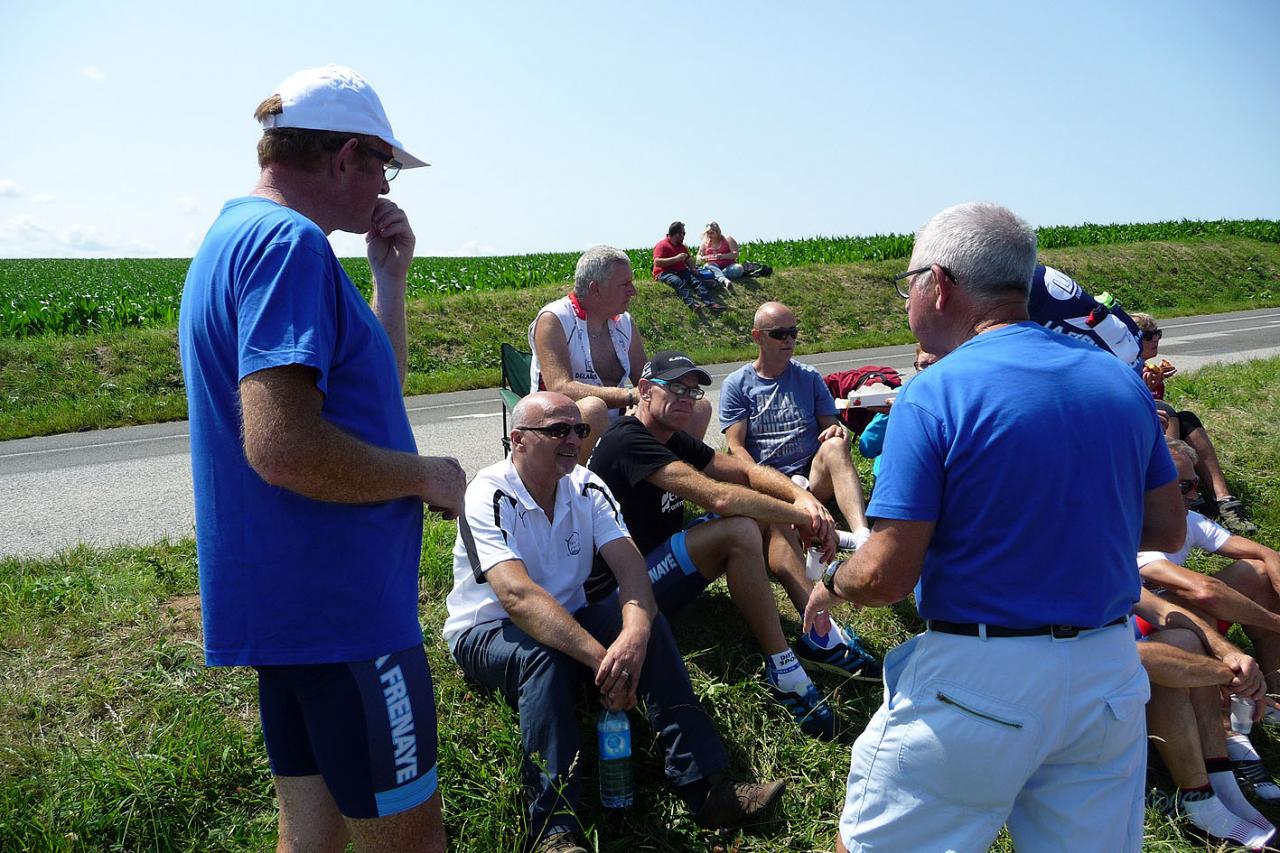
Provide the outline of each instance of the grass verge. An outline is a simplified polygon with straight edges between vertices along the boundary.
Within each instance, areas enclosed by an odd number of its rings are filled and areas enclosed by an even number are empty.
[[[273,844],[275,814],[268,769],[257,728],[255,682],[250,670],[204,669],[200,647],[194,547],[189,541],[134,549],[75,549],[48,560],[0,560],[0,850],[262,850]],[[804,739],[768,700],[761,685],[759,656],[720,582],[674,624],[697,692],[727,740],[735,771],[745,777],[789,779],[788,793],[775,821],[749,832],[719,835],[700,831],[665,787],[653,739],[641,725],[636,728],[637,805],[620,825],[604,826],[594,802],[594,757],[587,701],[582,704],[584,817],[605,851],[797,851],[830,850],[848,764],[848,743],[824,744]],[[449,833],[456,851],[515,849],[522,838],[523,812],[518,775],[520,748],[514,711],[463,681],[438,635],[451,578],[452,523],[434,521],[425,528],[420,603],[440,709],[440,764]],[[1280,399],[1280,359],[1202,369],[1170,381],[1170,401],[1199,413],[1211,431],[1232,487],[1252,508],[1264,543],[1280,545],[1280,425],[1262,401]],[[911,604],[846,613],[872,649],[882,654],[921,627]],[[819,678],[853,737],[863,727],[880,699],[877,687]],[[1148,812],[1146,850],[1179,851],[1205,850],[1166,817]],[[1259,726],[1254,740],[1273,767],[1280,769],[1280,739]],[[796,631],[796,616],[779,596],[786,629]],[[993,849],[1012,849],[1004,836]]]
[[[109,334],[0,339],[0,440],[184,418],[186,407],[174,329],[131,329]],[[903,267],[900,260],[807,266],[781,270],[768,279],[741,281],[725,312],[703,318],[688,311],[667,286],[641,278],[631,310],[651,351],[675,345],[704,363],[750,359],[755,354],[748,335],[755,309],[765,300],[779,299],[795,309],[801,326],[801,352],[828,351],[911,342],[901,303],[887,281]],[[1191,241],[1078,246],[1043,251],[1045,262],[1068,271],[1094,293],[1110,289],[1128,308],[1152,311],[1162,317],[1280,305],[1280,243],[1227,237]],[[567,292],[564,284],[513,290],[467,292],[409,300],[409,358],[408,395],[497,386],[499,378],[498,351],[503,341],[525,346],[528,325],[539,307]]]

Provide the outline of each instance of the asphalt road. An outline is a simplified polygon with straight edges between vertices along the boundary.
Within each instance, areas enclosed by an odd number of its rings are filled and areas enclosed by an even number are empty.
[[[138,544],[192,535],[194,517],[187,422],[168,423],[0,442],[0,557],[47,555],[81,542],[97,545]],[[405,400],[421,453],[458,457],[469,474],[501,458],[502,413],[495,389],[413,397]],[[1160,353],[1186,372],[1214,362],[1238,361],[1280,355],[1280,308],[1166,320]],[[910,345],[809,355],[799,358],[826,373],[865,364],[886,364],[909,374],[914,352]],[[709,365],[715,383],[708,394],[715,405],[720,381],[739,364]],[[713,421],[709,436],[719,440],[718,425]]]

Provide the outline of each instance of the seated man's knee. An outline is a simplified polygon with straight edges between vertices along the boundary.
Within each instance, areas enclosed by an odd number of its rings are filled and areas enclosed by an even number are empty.
[[[1177,648],[1187,652],[1200,654],[1205,652],[1201,639],[1194,631],[1184,628],[1171,628],[1158,631],[1149,638],[1149,642],[1153,641]]]
[[[592,426],[594,431],[603,429],[608,424],[608,406],[601,398],[594,396],[587,396],[576,401],[582,420]]]

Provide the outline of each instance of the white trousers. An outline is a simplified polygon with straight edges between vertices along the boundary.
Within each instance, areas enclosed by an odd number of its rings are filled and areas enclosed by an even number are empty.
[[[1059,640],[1043,637],[986,639],[927,632],[893,649],[885,658],[885,700],[853,747],[847,794],[838,831],[848,851],[953,851],[985,853],[1006,822],[1018,853],[1101,851],[1119,853],[1141,850],[1146,749],[1145,705],[1150,694],[1146,673],[1140,664],[1129,623]]]

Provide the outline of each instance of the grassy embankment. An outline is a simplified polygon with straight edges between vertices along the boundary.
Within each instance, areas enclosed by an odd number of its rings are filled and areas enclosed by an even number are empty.
[[[173,327],[157,327],[88,334],[0,338],[0,440],[29,436],[184,418],[186,407]],[[747,334],[755,308],[766,299],[782,299],[797,311],[802,329],[801,352],[809,352],[910,342],[901,303],[887,281],[905,262],[898,259],[837,264],[814,264],[778,270],[772,278],[742,283],[726,311],[707,319],[690,314],[667,287],[640,275],[632,311],[651,349],[677,345],[704,362],[746,359],[753,354]],[[1230,236],[1177,241],[1077,246],[1044,250],[1044,260],[1069,272],[1094,293],[1109,289],[1129,308],[1151,311],[1160,317],[1280,305],[1280,243]],[[567,291],[566,283],[516,288],[417,295],[409,301],[410,394],[495,386],[498,381],[498,347],[501,342],[525,343],[528,322],[540,306]]]
[[[275,815],[269,775],[257,730],[254,679],[248,670],[207,670],[201,666],[194,550],[190,541],[135,549],[76,549],[50,560],[0,561],[0,850],[262,850],[271,847]],[[744,777],[786,777],[790,786],[775,820],[742,833],[718,836],[699,831],[661,783],[661,765],[645,726],[636,726],[638,804],[621,826],[605,829],[594,800],[594,753],[584,697],[584,817],[605,850],[829,851],[849,760],[847,743],[819,744],[803,738],[763,694],[758,655],[720,582],[699,606],[675,624],[696,689],[730,746],[734,771]],[[453,850],[467,851],[515,850],[520,840],[519,743],[514,712],[465,684],[439,638],[450,574],[453,523],[436,521],[425,532],[420,604],[441,712],[441,780]],[[1280,399],[1280,358],[1241,365],[1213,367],[1171,380],[1171,401],[1199,412],[1211,428],[1233,487],[1253,508],[1264,542],[1280,545],[1280,425],[1262,401]],[[920,628],[912,606],[848,613],[872,648],[881,653]],[[880,700],[878,688],[819,678],[854,737]],[[1170,820],[1149,812],[1147,851],[1205,850]],[[1280,769],[1280,738],[1260,728],[1254,739],[1273,766]],[[794,630],[796,616],[783,604],[784,621]],[[994,849],[1012,849],[1003,836]]]

